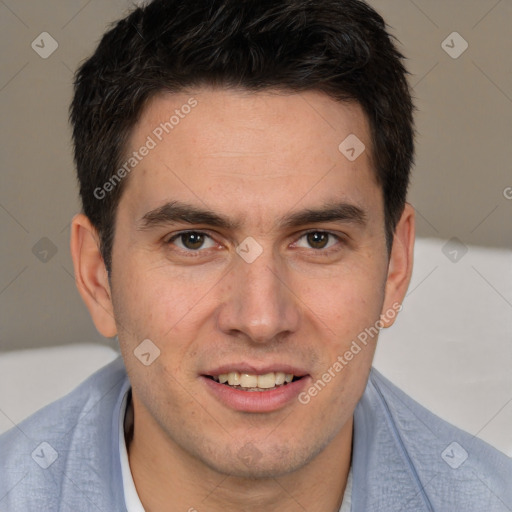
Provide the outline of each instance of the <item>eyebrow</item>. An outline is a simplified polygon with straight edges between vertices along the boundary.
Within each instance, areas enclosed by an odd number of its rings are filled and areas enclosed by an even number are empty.
[[[164,225],[176,223],[203,224],[222,229],[235,231],[240,227],[240,222],[234,221],[213,211],[178,201],[172,201],[146,213],[137,223],[137,230],[149,230]],[[340,222],[353,223],[363,227],[367,224],[367,213],[358,206],[344,202],[329,202],[318,208],[308,208],[283,217],[278,221],[278,225],[285,228],[293,228],[313,223],[330,222]]]

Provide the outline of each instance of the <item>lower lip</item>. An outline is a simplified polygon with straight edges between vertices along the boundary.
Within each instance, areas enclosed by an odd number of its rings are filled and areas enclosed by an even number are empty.
[[[267,391],[242,391],[217,382],[210,378],[201,375],[202,380],[215,397],[228,407],[237,411],[258,413],[275,411],[285,406],[295,400],[298,401],[298,396],[308,383],[309,375],[295,381]]]

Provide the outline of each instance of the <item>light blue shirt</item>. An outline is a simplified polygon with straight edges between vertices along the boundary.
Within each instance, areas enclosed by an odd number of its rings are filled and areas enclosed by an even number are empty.
[[[416,403],[372,368],[366,389],[354,412],[354,438],[353,442],[351,512],[512,512],[512,459],[478,439],[446,423]],[[42,409],[0,437],[0,512],[126,512],[120,449],[120,422],[124,416],[124,403],[130,387],[122,359],[118,358],[97,372],[68,395]]]

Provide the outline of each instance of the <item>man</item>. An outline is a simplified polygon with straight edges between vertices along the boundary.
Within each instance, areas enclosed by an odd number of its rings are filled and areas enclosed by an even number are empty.
[[[73,219],[71,247],[77,286],[101,335],[118,336],[122,357],[99,371],[69,395],[42,410],[0,438],[1,459],[0,510],[245,511],[512,511],[512,462],[497,450],[440,420],[407,397],[371,367],[379,330],[393,325],[411,278],[415,214],[405,199],[413,156],[412,104],[401,59],[379,15],[360,0],[292,0],[283,2],[217,0],[190,2],[156,0],[115,24],[77,74],[71,117],[83,212]]]

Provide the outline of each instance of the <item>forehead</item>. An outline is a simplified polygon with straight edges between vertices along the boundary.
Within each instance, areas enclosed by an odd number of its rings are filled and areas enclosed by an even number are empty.
[[[338,103],[323,94],[311,91],[297,94],[269,91],[254,93],[241,90],[202,89],[191,93],[163,93],[156,96],[148,103],[132,132],[126,159],[137,152],[137,163],[131,170],[124,195],[131,210],[136,214],[176,199],[191,203],[206,205],[215,210],[262,217],[267,212],[289,209],[300,202],[306,207],[327,200],[349,200],[361,206],[374,204],[379,192],[371,162],[369,126],[362,109],[357,103]]]

